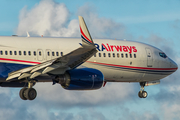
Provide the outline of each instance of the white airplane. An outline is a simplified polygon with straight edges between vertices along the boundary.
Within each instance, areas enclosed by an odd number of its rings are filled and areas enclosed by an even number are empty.
[[[0,37],[0,87],[23,87],[19,93],[21,99],[26,100],[34,100],[37,95],[36,89],[32,88],[36,82],[53,82],[53,84],[58,83],[65,89],[70,90],[92,90],[102,88],[100,87],[105,86],[106,82],[139,82],[141,87],[141,88],[138,94],[140,98],[146,98],[148,93],[144,90],[144,86],[159,84],[161,79],[171,74],[177,70],[177,64],[168,57],[166,55],[163,51],[152,46],[147,44],[137,42],[117,40],[105,39],[94,39],[94,43],[91,37],[83,18],[79,16],[81,39],[65,38],[57,38],[29,37],[29,33],[27,37]]]

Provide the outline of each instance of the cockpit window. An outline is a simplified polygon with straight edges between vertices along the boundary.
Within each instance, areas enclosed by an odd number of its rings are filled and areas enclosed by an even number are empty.
[[[160,52],[159,55],[164,58],[167,58],[167,55],[164,53]]]

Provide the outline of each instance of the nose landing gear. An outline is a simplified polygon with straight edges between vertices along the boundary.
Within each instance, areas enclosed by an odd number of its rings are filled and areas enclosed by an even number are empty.
[[[146,91],[144,91],[144,87],[146,82],[140,82],[140,85],[141,87],[139,92],[138,95],[140,98],[146,98],[148,95]]]

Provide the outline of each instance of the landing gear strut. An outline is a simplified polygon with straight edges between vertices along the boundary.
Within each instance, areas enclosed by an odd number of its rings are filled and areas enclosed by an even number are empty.
[[[144,91],[145,82],[140,82],[140,85],[141,87],[139,92],[138,95],[140,98],[146,98],[147,96],[148,95],[146,91]]]
[[[36,90],[33,88],[32,87],[34,83],[32,82],[28,82],[28,88],[25,87],[20,90],[19,95],[22,100],[34,100],[36,98],[37,94]]]

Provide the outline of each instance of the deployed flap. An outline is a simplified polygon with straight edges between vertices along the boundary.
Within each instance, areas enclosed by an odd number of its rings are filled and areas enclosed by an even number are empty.
[[[54,75],[63,74],[67,71],[65,70],[73,69],[77,67],[86,61],[91,57],[97,52],[96,48],[90,34],[84,21],[83,17],[79,16],[80,29],[81,33],[82,42],[82,46],[71,52],[61,57],[50,60],[47,61],[37,65],[32,66],[22,69],[12,72],[9,74],[7,79],[5,80],[8,81],[13,81],[29,79],[33,79],[38,76],[42,74],[49,74]]]

